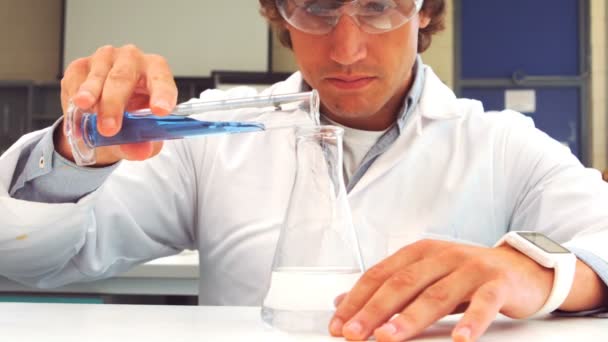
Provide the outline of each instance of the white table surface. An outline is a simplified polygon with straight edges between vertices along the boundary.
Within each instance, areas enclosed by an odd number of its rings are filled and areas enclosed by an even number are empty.
[[[12,281],[0,276],[0,293],[58,293],[81,294],[101,294],[114,295],[118,294],[137,295],[187,295],[198,296],[199,260],[198,253],[194,251],[186,251],[178,255],[157,259],[135,267],[129,271],[111,278],[92,282],[72,284],[54,289],[41,289],[31,288]]]
[[[46,304],[0,303],[0,341],[18,341],[22,342],[59,341],[65,342],[130,341],[162,342],[195,341],[302,341],[307,342],[340,341],[341,339],[320,335],[302,335],[288,334],[276,331],[264,325],[259,316],[259,308],[251,307],[160,306],[72,304]],[[608,320],[594,318],[549,318],[545,320],[511,320],[501,316],[494,323],[480,341],[508,342],[519,341],[549,342],[560,341],[608,341]],[[426,331],[426,333],[414,341],[449,341],[450,331],[459,316],[452,316],[441,321]]]

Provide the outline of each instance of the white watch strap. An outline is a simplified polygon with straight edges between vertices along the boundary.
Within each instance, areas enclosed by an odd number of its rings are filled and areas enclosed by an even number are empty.
[[[564,259],[556,263],[554,270],[554,278],[552,290],[546,302],[537,312],[532,315],[532,317],[537,317],[544,316],[556,310],[564,303],[570,292],[574,279],[576,267],[576,256],[572,253],[560,255],[559,257]]]
[[[548,298],[542,307],[536,312],[529,317],[534,318],[544,316],[558,309],[566,299],[570,292],[574,280],[576,268],[576,256],[572,253],[566,253],[562,254],[555,254],[555,258],[560,259],[555,262],[553,284],[551,292]],[[507,236],[512,233],[508,233],[501,238],[493,247],[497,247],[507,243]],[[518,251],[521,253],[533,259],[522,251]]]

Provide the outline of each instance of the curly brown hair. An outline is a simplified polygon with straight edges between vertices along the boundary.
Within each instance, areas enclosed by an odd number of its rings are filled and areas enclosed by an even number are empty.
[[[419,30],[418,37],[418,52],[421,53],[427,50],[431,43],[432,37],[435,33],[442,31],[445,27],[445,17],[446,7],[445,0],[425,0],[421,9],[430,19],[430,24],[426,27]],[[281,16],[274,0],[259,0],[261,7],[260,12],[267,20],[276,32],[281,43],[288,48],[292,47],[291,41],[288,30],[284,26],[284,20]]]

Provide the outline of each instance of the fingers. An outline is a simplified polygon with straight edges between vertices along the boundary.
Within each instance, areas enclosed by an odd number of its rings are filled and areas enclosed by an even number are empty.
[[[92,56],[74,61],[68,67],[62,82],[62,90],[61,94],[64,113],[67,112],[68,103],[71,99],[77,107],[94,111],[98,114],[97,129],[103,136],[114,136],[121,128],[124,111],[149,107],[158,115],[166,115],[175,107],[177,99],[177,88],[167,61],[162,57],[155,55],[145,55],[133,45],[127,45],[120,48],[105,46],[98,49]],[[163,143],[155,142],[129,145],[121,147],[97,148],[97,160],[99,164],[110,164],[120,159],[141,160],[157,155]],[[64,142],[65,138],[61,135],[59,143]]]
[[[61,100],[62,110],[65,116],[68,110],[69,103],[75,93],[77,92],[80,85],[86,79],[89,68],[89,58],[82,58],[74,61],[66,68],[65,74],[61,81]],[[66,124],[66,120],[63,120],[62,129],[57,131],[54,135],[54,143],[57,151],[64,157],[70,160],[73,160],[72,152],[65,137]]]
[[[502,285],[497,281],[493,281],[485,284],[478,289],[472,297],[470,305],[457,325],[453,330],[452,337],[455,342],[468,342],[477,340],[487,329],[506,301],[506,287]]]
[[[154,149],[154,144],[151,142],[141,142],[143,143],[126,144],[120,145],[120,149],[123,154],[123,159],[132,160],[144,160],[149,158],[153,155]]]
[[[428,273],[426,269],[419,269],[415,271],[407,270],[409,266],[424,258],[428,254],[439,254],[439,250],[443,249],[448,244],[440,241],[423,240],[403,248],[393,255],[368,270],[354,286],[337,308],[334,317],[330,323],[330,333],[335,336],[344,336],[348,338],[355,336],[363,336],[372,332],[375,327],[374,322],[381,318],[376,318],[372,323],[370,317],[381,316],[386,320],[391,315],[401,309],[402,305],[414,296],[411,292],[419,291],[424,284],[428,285],[433,276]],[[389,282],[387,286],[367,309],[363,315],[363,322],[353,320],[344,326],[356,313],[360,311],[389,278],[393,277],[399,270],[405,270]],[[409,288],[400,293],[398,297],[391,297],[386,301],[387,292],[389,296],[393,296],[397,290],[393,288],[408,282]],[[444,266],[439,266],[436,274],[441,274]]]
[[[175,107],[178,94],[176,85],[170,68],[165,58],[157,55],[146,55],[146,73],[147,89],[149,89],[150,95],[150,108],[156,115],[166,115]]]
[[[149,101],[149,96],[144,94],[136,94],[130,98],[128,104],[127,102],[125,110],[128,111],[133,111],[148,108],[150,100]]]
[[[334,302],[334,306],[337,307],[339,306],[342,301],[343,301],[347,294],[348,293],[344,293],[335,298]]]
[[[454,271],[459,261],[453,259],[449,253],[435,258],[424,259],[395,273],[389,278],[384,283],[365,304],[344,326],[341,334],[348,339],[367,339],[375,330],[379,326],[396,313],[400,311],[419,295],[422,291]],[[337,312],[336,317],[342,318],[341,313]]]
[[[64,113],[67,112],[67,105],[69,100],[77,93],[80,86],[86,79],[89,72],[90,59],[86,58],[81,58],[71,63],[66,69],[65,74],[61,81],[61,99],[63,111]]]
[[[365,272],[340,303],[337,308],[334,316],[330,323],[330,333],[335,336],[342,336],[342,332],[343,324],[359,311],[372,296],[382,285],[388,279],[401,268],[413,263],[422,258],[420,251],[414,248],[409,249],[404,248],[392,256],[377,264]]]
[[[87,109],[92,107],[97,101],[100,98],[104,84],[108,74],[112,67],[114,56],[114,48],[110,46],[105,46],[100,48],[99,48],[91,58],[90,63],[90,69],[86,78],[78,88],[76,93],[73,94],[72,99],[79,108]]]
[[[113,164],[119,160],[142,161],[154,157],[162,150],[163,142],[158,140],[157,142],[147,142],[131,144],[126,144],[114,146],[101,147],[97,149],[97,155],[96,166],[104,166]]]
[[[471,295],[481,283],[481,279],[471,279],[471,273],[459,270],[443,278],[427,288],[404,310],[390,321],[374,331],[374,335],[378,341],[402,341],[413,337],[438,320],[452,312],[457,306],[471,296]]]
[[[119,131],[122,123],[122,119],[125,108],[141,76],[143,65],[143,53],[132,45],[128,45],[116,51],[115,59],[111,68],[108,73],[103,86],[103,90],[101,94],[101,100],[98,107],[98,129],[101,134],[105,136],[113,136]]]
[[[349,340],[367,339],[373,333],[378,341],[402,341],[416,336],[433,323],[447,315],[460,310],[466,311],[452,333],[453,340],[460,342],[474,341],[484,333],[498,313],[516,312],[536,305],[534,297],[545,298],[546,289],[534,295],[520,296],[522,292],[529,293],[529,289],[552,281],[536,275],[535,281],[530,283],[527,277],[521,277],[520,269],[524,264],[521,254],[496,249],[475,247],[432,241],[423,241],[403,249],[366,272],[346,296],[337,298],[338,307],[330,326],[331,335],[342,336]],[[535,263],[528,274],[540,273]],[[516,287],[526,288],[528,291],[513,291]],[[379,326],[397,313],[388,323]]]

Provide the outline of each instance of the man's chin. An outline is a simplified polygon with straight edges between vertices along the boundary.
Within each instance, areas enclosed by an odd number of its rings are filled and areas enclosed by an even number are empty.
[[[369,112],[351,111],[331,112],[327,112],[323,111],[322,113],[330,119],[339,123],[348,122],[355,122],[364,121],[372,116]]]
[[[373,108],[371,106],[353,101],[354,102],[343,103],[345,102],[340,103],[330,106],[322,106],[323,113],[330,113],[337,117],[350,118],[359,118],[368,116],[373,113],[374,113],[379,109]]]

